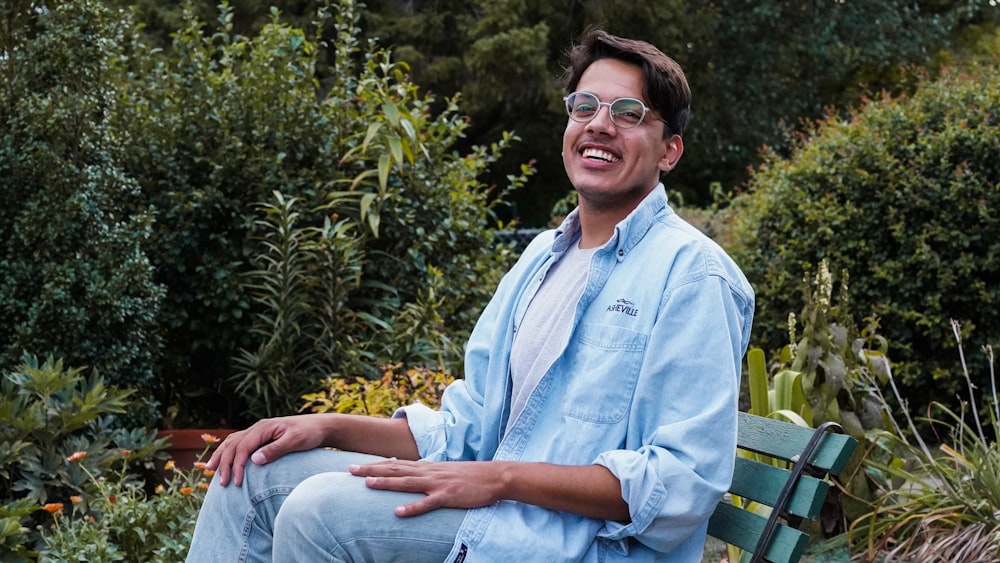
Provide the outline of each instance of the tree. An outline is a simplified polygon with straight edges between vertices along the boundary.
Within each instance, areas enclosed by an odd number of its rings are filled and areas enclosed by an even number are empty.
[[[494,139],[501,130],[511,130],[530,142],[513,146],[486,181],[496,183],[525,161],[536,160],[538,171],[531,188],[514,196],[515,208],[508,213],[535,227],[548,221],[552,204],[570,191],[559,156],[561,131],[565,122],[560,79],[566,47],[589,25],[599,25],[611,32],[650,41],[678,60],[687,71],[695,96],[694,116],[682,165],[671,173],[667,185],[685,196],[687,203],[706,204],[719,185],[726,193],[742,185],[763,144],[782,151],[789,149],[787,134],[805,120],[822,117],[825,107],[849,107],[870,92],[886,88],[897,93],[913,88],[912,68],[933,62],[933,57],[957,38],[967,46],[969,31],[995,28],[999,11],[978,0],[880,0],[876,2],[789,1],[785,0],[696,2],[669,0],[647,3],[616,0],[550,2],[535,0],[412,1],[370,0],[362,12],[364,36],[392,48],[396,60],[408,62],[413,82],[442,99],[460,92],[471,119],[464,143],[467,148]],[[233,4],[242,15],[235,20],[235,31],[245,34],[259,28],[271,3],[243,0]],[[275,1],[295,25],[307,27],[321,0]],[[167,20],[172,8],[144,0],[135,0],[152,21]],[[198,13],[208,19],[215,0],[197,0]],[[318,71],[322,82],[328,79],[322,60]],[[161,36],[174,29],[159,27]]]

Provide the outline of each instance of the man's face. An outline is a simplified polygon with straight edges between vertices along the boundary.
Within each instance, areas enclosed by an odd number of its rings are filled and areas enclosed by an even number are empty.
[[[655,110],[648,112],[638,126],[627,129],[618,128],[611,120],[608,105],[601,105],[597,114],[590,122],[580,123],[569,119],[563,136],[563,158],[568,177],[579,193],[581,206],[589,206],[595,210],[631,210],[658,184],[660,171],[667,171],[675,166],[683,150],[682,140],[677,135],[663,139],[665,125]],[[614,59],[600,59],[591,64],[582,75],[576,91],[593,93],[603,102],[609,103],[619,98],[636,98],[649,105],[644,98],[644,77],[639,67]]]

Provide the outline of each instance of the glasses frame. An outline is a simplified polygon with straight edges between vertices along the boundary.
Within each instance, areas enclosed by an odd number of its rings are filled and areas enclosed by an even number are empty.
[[[637,127],[642,124],[646,115],[653,110],[643,102],[637,98],[625,97],[616,98],[610,102],[603,102],[597,95],[590,92],[582,91],[575,91],[562,98],[563,99],[567,113],[570,119],[579,123],[587,123],[596,118],[599,113],[602,106],[607,106],[610,119],[615,126],[621,129],[631,129]],[[612,110],[612,106],[621,101],[636,102],[643,108],[643,112],[638,121],[632,125],[623,125],[618,123]],[[592,96],[597,102],[597,108],[589,118],[583,119],[574,116],[573,109],[570,105],[569,99],[578,95],[585,95]],[[666,124],[666,120],[660,118],[656,118]]]

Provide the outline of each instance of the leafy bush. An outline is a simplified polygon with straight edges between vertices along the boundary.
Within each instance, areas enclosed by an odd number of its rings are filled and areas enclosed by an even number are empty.
[[[895,347],[890,353],[915,405],[924,405],[932,398],[954,396],[960,381],[953,353],[937,345],[951,328],[939,319],[953,317],[962,320],[967,334],[976,331],[976,339],[987,342],[1000,339],[1000,286],[989,281],[1000,277],[1000,220],[994,211],[1000,207],[1000,112],[1000,69],[994,65],[944,73],[937,81],[925,83],[911,98],[874,100],[843,121],[833,117],[810,127],[795,152],[788,159],[772,153],[754,176],[748,192],[735,199],[729,213],[734,229],[726,235],[730,250],[758,291],[755,342],[766,348],[778,348],[785,337],[780,327],[799,297],[799,283],[821,259],[834,271],[846,271],[851,281],[851,318],[878,317],[882,333]]]
[[[103,378],[96,374],[84,377],[82,368],[68,369],[61,360],[50,359],[40,364],[34,357],[26,357],[20,368],[7,373],[0,383],[0,504],[8,505],[1,513],[4,523],[0,536],[5,540],[13,538],[23,545],[31,545],[25,538],[31,528],[22,526],[22,520],[29,502],[36,522],[41,514],[33,511],[41,504],[65,502],[86,483],[86,475],[77,468],[68,466],[64,460],[74,452],[87,452],[86,469],[100,473],[118,461],[111,448],[126,448],[132,451],[135,464],[148,463],[149,456],[162,447],[153,430],[110,428],[111,415],[125,411],[131,391],[120,391],[106,386]]]
[[[358,45],[357,14],[352,0],[337,3],[331,82],[320,93],[315,68],[323,46],[303,31],[281,23],[278,12],[255,38],[232,32],[233,11],[223,2],[217,27],[209,31],[190,11],[171,48],[161,52],[136,42],[128,87],[114,119],[121,134],[129,136],[126,170],[137,179],[156,214],[155,234],[147,247],[159,281],[167,287],[162,322],[167,346],[159,393],[164,403],[186,406],[181,419],[217,412],[219,402],[230,402],[222,417],[232,421],[246,405],[233,400],[243,395],[254,414],[287,412],[289,396],[273,385],[290,369],[315,384],[328,374],[329,365],[343,365],[343,354],[378,331],[390,329],[398,312],[427,286],[432,267],[440,270],[450,286],[442,289],[441,313],[446,338],[467,333],[510,254],[485,252],[492,242],[490,202],[503,195],[476,180],[512,140],[509,136],[462,157],[451,150],[468,124],[452,99],[440,115],[430,115],[432,98],[419,96],[404,67],[371,44],[363,53]],[[306,304],[305,299],[286,292],[287,301],[272,301],[271,292],[300,266],[329,293],[300,312],[281,309]],[[260,221],[259,210],[294,204],[297,230],[280,236],[312,237],[309,248],[289,247],[279,256],[274,222]],[[291,360],[290,336],[325,321],[336,321],[325,327],[327,350],[305,361]],[[363,354],[368,371],[394,357],[373,343]],[[531,170],[527,167],[510,182],[518,185]],[[347,316],[334,319],[330,312],[347,307]],[[328,234],[330,247],[322,251],[320,239]],[[335,232],[322,233],[327,219]],[[334,271],[316,272],[321,262]],[[303,337],[317,343],[320,333]]]
[[[44,3],[16,0],[0,13],[0,25],[5,31],[0,40],[0,320],[0,370],[14,369],[25,351],[42,356],[53,355],[77,365],[89,365],[114,384],[149,391],[160,343],[154,322],[163,290],[152,281],[152,268],[141,248],[151,233],[151,219],[141,201],[138,186],[120,166],[121,143],[107,117],[114,112],[120,81],[113,80],[129,21],[123,15],[96,2],[73,0]],[[146,407],[129,409],[135,423],[149,423],[156,415],[148,391],[134,396]]]

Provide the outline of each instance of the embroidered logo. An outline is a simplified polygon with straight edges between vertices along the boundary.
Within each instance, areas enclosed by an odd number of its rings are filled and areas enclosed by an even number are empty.
[[[634,317],[638,316],[638,310],[633,302],[623,299],[619,299],[613,304],[607,307],[607,312],[616,312],[628,315]]]

